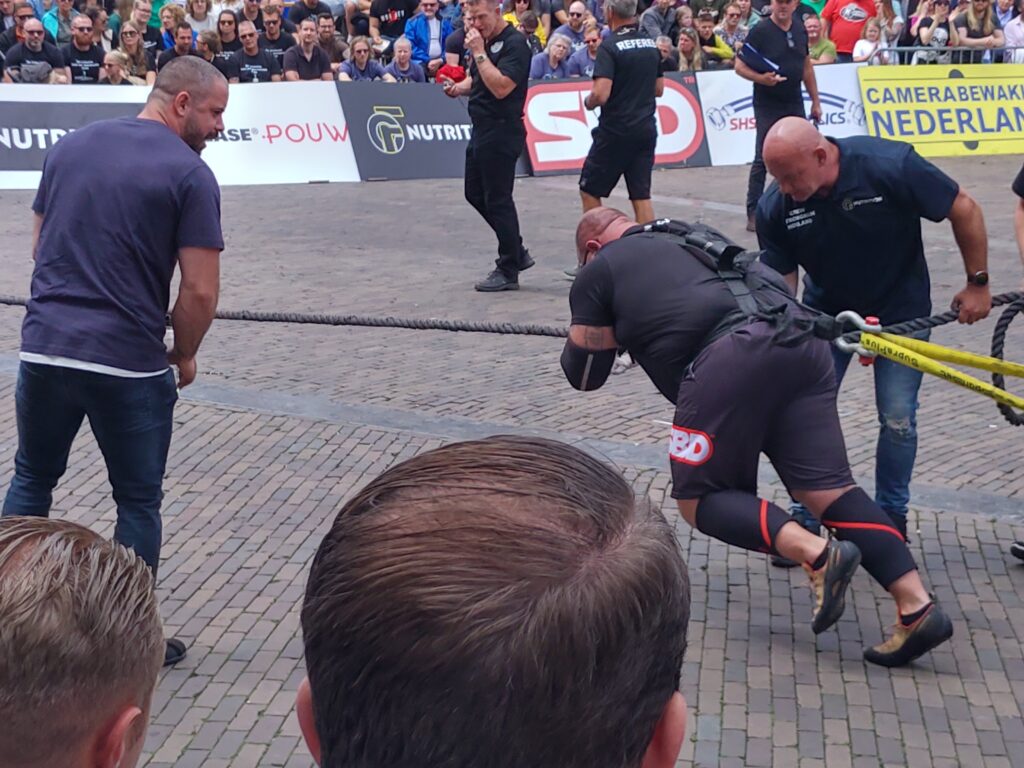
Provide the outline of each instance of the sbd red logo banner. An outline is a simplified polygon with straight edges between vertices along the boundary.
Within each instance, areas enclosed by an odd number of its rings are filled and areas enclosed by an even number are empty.
[[[591,132],[597,125],[599,116],[584,109],[584,101],[591,88],[591,80],[574,79],[532,85],[528,92],[525,108],[528,150],[534,173],[541,174],[580,170],[591,145]],[[657,103],[656,120],[659,135],[654,165],[661,167],[703,167],[711,165],[705,133],[696,80],[693,75],[672,74],[666,77],[664,93]]]

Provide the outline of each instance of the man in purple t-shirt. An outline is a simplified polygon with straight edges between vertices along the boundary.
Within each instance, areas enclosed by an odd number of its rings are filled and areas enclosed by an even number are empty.
[[[200,57],[176,57],[161,70],[139,117],[96,122],[64,137],[47,155],[33,209],[35,214],[31,295],[23,325],[16,407],[19,440],[14,475],[3,506],[3,515],[49,516],[53,489],[65,472],[72,443],[86,415],[104,457],[118,512],[114,540],[135,551],[156,574],[160,554],[162,483],[172,431],[177,389],[194,381],[198,348],[214,317],[219,289],[219,253],[223,249],[218,182],[198,154],[222,129],[229,88],[223,74]],[[172,315],[174,346],[168,351],[163,340],[174,267],[181,269],[180,287]],[[168,638],[165,665],[184,659],[185,644]],[[169,365],[178,367],[177,382]]]

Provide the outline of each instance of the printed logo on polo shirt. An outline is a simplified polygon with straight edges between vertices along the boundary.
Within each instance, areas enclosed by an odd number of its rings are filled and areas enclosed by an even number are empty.
[[[816,211],[800,207],[789,211],[786,216],[785,221],[786,228],[791,231],[803,227],[811,225],[814,221],[816,217]]]
[[[874,197],[857,200],[850,198],[843,199],[841,206],[843,210],[849,212],[863,205],[878,204],[883,202],[883,197],[880,195]]]
[[[502,50],[503,46],[503,41],[499,40],[492,44],[490,51],[495,54],[498,54]]]
[[[436,124],[406,123],[404,109],[399,106],[374,106],[371,114],[367,121],[367,133],[371,143],[376,150],[386,155],[394,155],[400,153],[405,147],[407,142],[420,141],[469,141],[471,133],[470,123],[460,124]]]
[[[868,18],[868,14],[866,10],[855,3],[849,3],[841,9],[840,16],[846,21],[852,23],[864,22]]]
[[[714,451],[712,440],[706,433],[673,425],[669,443],[669,455],[672,460],[694,466],[702,465],[711,457]]]

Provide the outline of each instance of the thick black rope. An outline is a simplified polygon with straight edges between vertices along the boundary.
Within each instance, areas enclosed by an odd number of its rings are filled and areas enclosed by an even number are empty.
[[[1018,313],[1024,312],[1024,297],[1010,304],[1002,313],[995,326],[992,341],[991,356],[1002,360],[1006,333],[1011,322]],[[1019,413],[1009,406],[998,402],[997,407],[1008,422],[1015,426],[1024,426],[1024,414]],[[1004,375],[997,373],[992,373],[992,380],[995,387],[1005,390]]]

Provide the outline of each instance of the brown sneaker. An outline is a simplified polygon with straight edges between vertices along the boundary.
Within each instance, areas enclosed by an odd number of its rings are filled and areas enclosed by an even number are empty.
[[[953,634],[953,625],[949,618],[937,603],[933,602],[923,616],[909,626],[904,626],[899,618],[894,626],[894,633],[888,640],[864,651],[864,660],[886,667],[896,667],[905,665],[950,639]]]
[[[861,560],[861,554],[856,545],[851,542],[832,539],[828,542],[826,563],[821,569],[813,570],[806,562],[803,566],[810,579],[815,599],[815,609],[812,622],[812,629],[815,634],[820,634],[832,626],[841,616],[845,608],[845,593]]]

